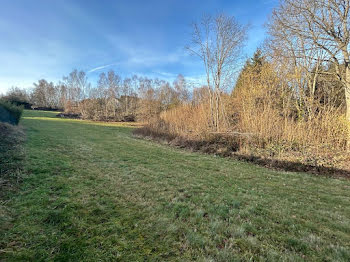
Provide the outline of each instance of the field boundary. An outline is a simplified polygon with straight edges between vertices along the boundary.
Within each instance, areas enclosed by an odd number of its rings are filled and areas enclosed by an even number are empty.
[[[150,130],[146,134],[144,128],[138,128],[133,131],[133,136],[142,139],[150,140],[170,146],[178,148],[190,150],[192,152],[199,152],[212,155],[229,158],[241,161],[248,162],[271,169],[280,171],[303,172],[314,175],[336,178],[343,178],[350,179],[350,170],[341,169],[332,167],[311,165],[296,161],[291,161],[281,160],[274,158],[270,158],[249,154],[245,154],[229,148],[235,145],[227,146],[228,143],[215,141],[208,141],[190,140],[183,137],[176,136],[172,136],[168,134],[155,133]]]

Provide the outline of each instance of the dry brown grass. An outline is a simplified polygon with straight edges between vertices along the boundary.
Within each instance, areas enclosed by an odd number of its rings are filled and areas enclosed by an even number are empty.
[[[222,99],[228,124],[222,125],[220,134],[213,134],[210,124],[210,112],[208,103],[186,104],[161,113],[159,118],[151,121],[145,131],[137,131],[155,137],[165,137],[168,141],[175,138],[182,141],[187,140],[192,142],[187,144],[193,146],[193,141],[221,144],[211,151],[227,154],[237,150],[236,154],[248,156],[255,156],[260,158],[294,162],[314,166],[349,169],[350,156],[347,150],[347,143],[349,135],[349,125],[345,119],[343,107],[322,103],[322,101],[302,99],[297,98],[297,90],[284,83],[291,83],[294,79],[281,79],[273,68],[266,66],[258,74],[249,71],[244,75],[241,86],[235,90],[231,96],[223,95]],[[305,112],[306,107],[311,111]],[[221,147],[224,143],[226,148]]]

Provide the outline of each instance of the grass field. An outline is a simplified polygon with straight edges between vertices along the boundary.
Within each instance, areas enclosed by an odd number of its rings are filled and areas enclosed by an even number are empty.
[[[7,200],[3,203],[11,216],[1,227],[1,261],[234,261],[350,261],[350,180],[334,179],[299,173],[278,172],[249,164],[222,158],[183,151],[133,137],[131,127],[110,123],[102,123],[54,118],[55,113],[47,112],[26,111],[21,123],[27,132],[25,176],[17,191],[9,193]]]

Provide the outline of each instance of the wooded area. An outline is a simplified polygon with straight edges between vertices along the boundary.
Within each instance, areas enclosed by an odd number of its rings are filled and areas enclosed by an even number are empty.
[[[153,122],[140,133],[145,135],[179,137],[186,140],[209,141],[221,140],[220,135],[212,136],[213,132],[253,134],[250,138],[234,135],[230,139],[226,138],[227,144],[224,149],[217,149],[226,155],[237,150],[240,154],[279,159],[317,166],[328,166],[349,169],[350,108],[349,91],[350,72],[349,67],[349,12],[350,0],[303,0],[293,1],[285,0],[275,9],[267,25],[269,34],[263,46],[257,50],[252,58],[247,60],[231,92],[226,88],[232,84],[232,74],[237,67],[238,54],[241,49],[246,27],[237,23],[233,17],[224,16],[220,14],[213,18],[204,17],[193,28],[194,40],[190,49],[201,58],[206,71],[207,85],[199,97],[193,94],[192,104],[187,104],[162,112],[158,121]]]

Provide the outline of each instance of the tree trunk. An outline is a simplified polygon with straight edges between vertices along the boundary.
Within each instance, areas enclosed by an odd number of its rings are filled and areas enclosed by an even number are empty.
[[[125,99],[126,108],[125,111],[126,111],[125,114],[128,115],[128,97],[126,94]]]
[[[349,57],[348,53],[344,51],[343,54],[344,54],[345,62],[345,91],[346,109],[346,118],[350,126],[350,68]],[[350,139],[349,140],[350,142]]]
[[[350,83],[347,83],[345,88],[345,92],[346,106],[346,119],[347,119],[350,125]]]
[[[346,111],[346,119],[348,123],[348,136],[347,146],[347,150],[350,151],[350,68],[349,64],[347,64],[346,69],[345,87],[345,93]]]
[[[213,98],[213,94],[210,88],[209,83],[208,85],[209,98],[210,108],[210,114],[211,118],[210,120],[211,124],[210,122],[211,127],[209,128],[213,129],[216,125],[215,124],[214,111]]]
[[[219,132],[220,130],[219,131],[220,127],[219,112],[219,92],[217,89],[216,94],[216,131]]]

